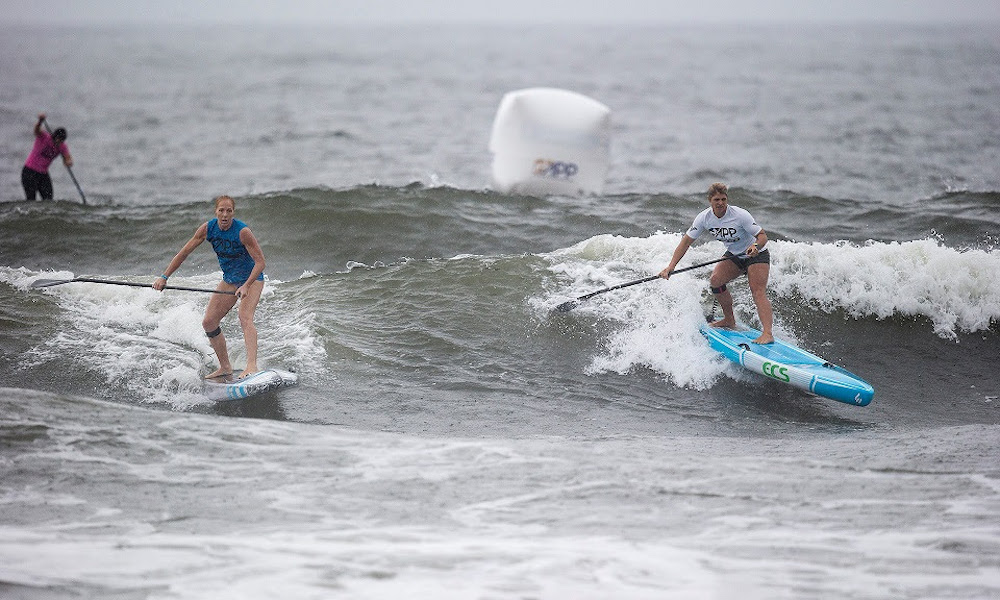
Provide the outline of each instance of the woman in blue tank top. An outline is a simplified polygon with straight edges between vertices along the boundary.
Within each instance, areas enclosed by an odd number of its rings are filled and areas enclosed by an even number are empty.
[[[203,321],[203,327],[220,364],[218,369],[206,377],[210,379],[231,375],[233,370],[229,357],[225,338],[221,330],[221,321],[240,300],[238,315],[246,346],[247,364],[240,378],[257,371],[257,332],[254,322],[255,312],[263,290],[265,261],[263,253],[255,236],[246,224],[234,218],[235,202],[231,197],[224,195],[214,199],[216,218],[201,225],[195,232],[193,236],[175,256],[159,278],[153,284],[154,289],[162,291],[166,285],[167,280],[203,241],[210,241],[217,255],[223,274],[223,280],[216,289],[230,294],[212,294]]]

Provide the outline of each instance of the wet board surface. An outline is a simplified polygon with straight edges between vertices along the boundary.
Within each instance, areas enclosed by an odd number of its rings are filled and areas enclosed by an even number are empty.
[[[206,396],[215,400],[236,400],[250,397],[288,387],[298,385],[298,375],[292,372],[279,369],[266,369],[238,379],[231,375],[223,378],[219,378],[205,381],[203,391]]]
[[[733,362],[751,371],[826,398],[858,406],[866,406],[873,400],[874,388],[858,376],[807,351],[777,339],[773,344],[756,344],[752,342],[761,334],[758,330],[743,326],[733,329],[718,328],[705,324],[700,329],[712,348]]]

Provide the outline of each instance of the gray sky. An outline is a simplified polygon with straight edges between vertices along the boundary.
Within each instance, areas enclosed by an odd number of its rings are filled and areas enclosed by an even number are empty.
[[[616,0],[215,0],[0,0],[0,23],[63,24],[134,23],[210,23],[243,22],[333,24],[349,23],[452,22],[575,23],[666,23],[786,21],[830,22],[841,21],[894,21],[924,23],[1000,21],[1000,0]]]

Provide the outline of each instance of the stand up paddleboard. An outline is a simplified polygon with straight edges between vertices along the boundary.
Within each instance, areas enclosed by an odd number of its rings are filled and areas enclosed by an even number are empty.
[[[875,396],[873,387],[858,376],[815,355],[790,344],[777,340],[771,344],[756,344],[752,342],[761,334],[758,330],[743,326],[736,329],[725,329],[703,324],[700,329],[712,348],[733,362],[749,370],[826,398],[858,406],[867,406]]]
[[[298,376],[294,373],[278,369],[266,369],[236,380],[232,375],[205,381],[203,391],[204,395],[213,400],[234,400],[246,398],[287,387],[295,386],[298,382]]]

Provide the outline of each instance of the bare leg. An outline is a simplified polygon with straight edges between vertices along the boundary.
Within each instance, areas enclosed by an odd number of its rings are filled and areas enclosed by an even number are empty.
[[[717,264],[713,271],[710,281],[711,287],[716,288],[722,287],[740,275],[742,271],[731,261],[725,261]],[[728,289],[720,293],[715,294],[715,298],[721,307],[723,312],[723,318],[712,323],[711,326],[716,327],[731,328],[736,326],[736,323],[731,292]]]
[[[203,327],[206,332],[211,332],[219,328],[223,317],[232,309],[236,302],[236,297],[222,294],[213,294],[209,302],[203,321]],[[215,352],[220,365],[219,369],[210,374],[205,378],[214,378],[232,374],[232,368],[224,334],[220,333],[217,335],[209,338],[209,343]],[[217,290],[234,291],[236,287],[221,281]]]
[[[241,299],[238,313],[241,326],[243,332],[247,355],[247,365],[240,378],[259,371],[257,364],[258,340],[257,330],[254,323],[255,312],[264,286],[264,281],[255,281],[251,286],[248,294]]]
[[[228,355],[227,345],[224,334],[220,334],[215,337],[210,338],[209,342],[219,360],[220,367],[205,377],[207,379],[213,379],[232,375],[232,367]]]
[[[769,276],[769,264],[763,263],[758,263],[749,266],[748,271],[749,286],[757,308],[762,330],[761,335],[754,342],[760,344],[774,343],[773,330],[773,311],[771,303],[767,296],[766,289]]]
[[[732,296],[728,289],[720,294],[715,294],[715,298],[718,302],[723,312],[723,318],[715,321],[710,324],[713,327],[731,328],[736,326]]]

